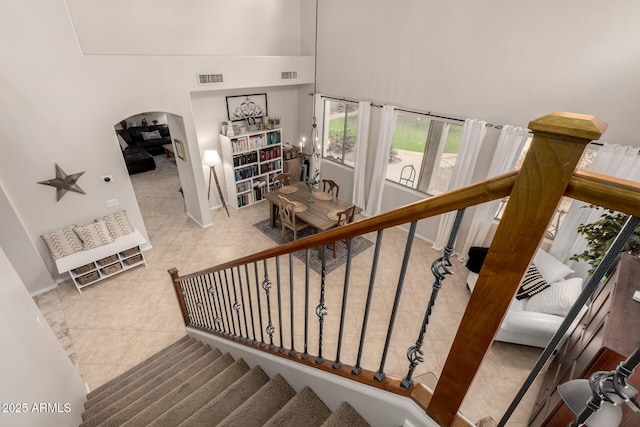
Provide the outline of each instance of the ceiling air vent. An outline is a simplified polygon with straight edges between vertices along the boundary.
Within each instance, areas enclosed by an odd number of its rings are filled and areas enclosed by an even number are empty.
[[[200,85],[204,85],[218,83],[222,83],[223,81],[223,75],[221,74],[198,74],[198,78],[199,82]]]
[[[297,79],[297,71],[290,71],[288,72],[281,72],[281,79]]]

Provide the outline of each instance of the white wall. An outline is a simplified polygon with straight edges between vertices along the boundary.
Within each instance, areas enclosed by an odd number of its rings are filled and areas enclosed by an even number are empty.
[[[8,404],[26,404],[27,413],[0,413],[0,425],[7,426],[52,427],[56,426],[63,427],[80,424],[86,392],[85,386],[80,376],[64,351],[53,332],[28,293],[4,251],[0,248],[0,340],[2,347],[0,354],[0,375],[2,382],[0,389],[0,402]],[[49,412],[33,412],[33,405],[42,403],[56,405],[50,407]]]
[[[0,44],[0,80],[2,84],[0,127],[4,154],[0,158],[0,179],[26,231],[45,262],[49,273],[58,276],[40,234],[72,224],[83,224],[116,210],[126,209],[134,226],[147,234],[114,132],[114,125],[126,117],[148,111],[166,112],[183,118],[185,142],[191,159],[198,158],[199,149],[193,117],[190,92],[210,89],[197,84],[196,75],[200,73],[222,72],[226,81],[216,87],[222,89],[279,86],[311,82],[313,73],[312,58],[296,56],[141,56],[83,55],[64,0],[5,1],[0,16],[0,38],[13,42]],[[180,173],[189,215],[203,227],[211,223],[200,162],[190,162],[188,173]],[[58,163],[67,174],[86,171],[77,183],[87,194],[69,193],[56,203],[55,189],[36,183],[55,177],[54,163]],[[281,40],[299,27],[298,9],[290,25],[275,27],[261,34],[270,46],[281,46]],[[92,18],[96,28],[114,23],[107,13]],[[281,81],[280,71],[298,70],[298,81]],[[260,15],[247,14],[246,25],[255,25],[265,23]],[[118,199],[119,206],[106,209],[105,200]],[[181,7],[198,9],[197,3],[180,3]],[[107,184],[99,178],[104,175],[113,175],[113,180]],[[253,46],[253,41],[239,41],[235,46]],[[112,6],[120,13],[126,9],[119,3]],[[271,6],[277,8],[290,3],[285,0]],[[166,9],[153,12],[171,14],[170,4]]]

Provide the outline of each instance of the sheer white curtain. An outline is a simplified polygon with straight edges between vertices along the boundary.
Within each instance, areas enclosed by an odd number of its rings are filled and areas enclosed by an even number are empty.
[[[515,127],[510,125],[506,125],[502,128],[497,145],[486,178],[490,178],[514,169],[516,163],[529,136],[529,131],[527,128]],[[470,217],[469,231],[466,237],[465,242],[460,251],[460,261],[466,261],[470,246],[478,246],[483,243],[490,229],[494,217],[500,204],[500,200],[496,200],[492,202],[485,203],[475,207]]]
[[[373,172],[369,194],[364,212],[364,216],[371,216],[380,212],[381,208],[384,185],[389,156],[395,129],[397,114],[394,106],[384,105],[382,109],[379,133]]]
[[[486,121],[482,121],[475,119],[467,119],[464,124],[462,138],[452,176],[449,184],[448,191],[450,191],[470,184],[475,167],[479,152],[487,132]],[[432,247],[436,250],[442,250],[446,244],[455,218],[455,212],[451,212],[446,214],[441,215],[437,235]]]
[[[557,233],[549,252],[558,259],[570,265],[574,262],[568,260],[572,255],[584,251],[586,240],[576,232],[578,225],[592,223],[599,219],[602,214],[602,210],[590,209],[586,203],[574,200]],[[595,155],[593,163],[586,169],[616,177],[640,182],[640,163],[638,158],[639,148],[635,147],[620,146],[615,144],[604,143]]]
[[[366,159],[368,148],[369,133],[371,110],[371,102],[359,102],[359,110],[358,123],[357,140],[355,148],[354,175],[353,200],[353,204],[362,208],[365,206],[365,182],[366,178],[365,171]]]

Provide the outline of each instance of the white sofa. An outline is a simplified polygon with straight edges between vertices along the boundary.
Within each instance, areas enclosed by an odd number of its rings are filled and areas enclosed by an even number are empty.
[[[564,280],[573,271],[544,251],[539,250],[533,260],[540,273],[551,286],[533,297],[519,300],[514,298],[511,303],[497,334],[495,340],[505,342],[544,348],[558,329],[565,317],[560,314],[552,314],[548,312],[560,313],[568,310],[575,300],[581,289],[582,279],[578,278]],[[472,292],[479,275],[470,271],[466,283]],[[577,320],[586,309],[585,305]]]

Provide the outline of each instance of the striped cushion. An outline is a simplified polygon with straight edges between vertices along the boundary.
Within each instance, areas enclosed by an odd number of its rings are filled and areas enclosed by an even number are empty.
[[[74,229],[82,241],[84,249],[91,249],[113,242],[113,238],[110,234],[104,221],[96,221],[96,222],[81,226]]]
[[[534,264],[531,264],[529,267],[522,280],[520,286],[516,295],[516,299],[520,300],[526,298],[530,297],[551,286],[546,282]]]
[[[65,228],[49,233],[44,234],[41,236],[45,242],[52,256],[53,260],[55,260],[77,252],[83,250],[83,246],[81,241],[78,236],[74,231],[75,225],[72,225]]]
[[[115,239],[131,233],[135,230],[133,228],[130,224],[125,210],[121,210],[112,214],[96,219],[96,221],[104,221],[111,237]]]

